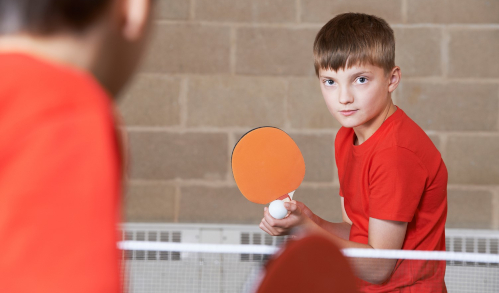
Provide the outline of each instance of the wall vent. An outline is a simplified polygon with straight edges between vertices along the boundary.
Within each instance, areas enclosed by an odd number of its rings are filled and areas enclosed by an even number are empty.
[[[250,233],[252,232],[240,232],[240,244],[245,245],[262,245],[275,246],[279,246],[288,239],[288,236],[280,236],[274,237],[269,235],[265,233],[256,232]],[[240,261],[266,261],[270,255],[255,254],[240,254]]]
[[[499,231],[469,230],[462,230],[446,229],[446,250],[454,252],[480,253],[493,254],[499,254]],[[499,267],[499,264],[495,263],[488,264],[484,263],[465,262],[455,261],[448,261],[447,264],[453,266],[472,266],[495,267]]]
[[[171,231],[151,230],[129,229],[126,228],[122,230],[123,240],[145,241],[158,242],[175,242],[179,243],[182,242],[182,231]],[[177,261],[181,260],[181,255],[179,252],[155,251],[141,251],[123,250],[123,259],[128,260],[166,260]]]

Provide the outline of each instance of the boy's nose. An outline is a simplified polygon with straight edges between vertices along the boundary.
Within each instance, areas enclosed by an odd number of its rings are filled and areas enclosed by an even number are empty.
[[[346,90],[340,90],[339,97],[339,102],[342,104],[348,104],[353,102],[353,96]]]

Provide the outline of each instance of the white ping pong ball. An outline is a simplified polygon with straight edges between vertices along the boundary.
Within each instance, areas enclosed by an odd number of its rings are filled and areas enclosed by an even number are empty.
[[[284,206],[284,202],[281,200],[274,200],[276,201],[272,201],[269,206],[269,212],[272,217],[276,219],[281,219],[285,218],[288,212],[288,211]]]

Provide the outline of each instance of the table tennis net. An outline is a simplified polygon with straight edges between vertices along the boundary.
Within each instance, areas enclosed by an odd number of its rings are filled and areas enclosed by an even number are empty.
[[[240,244],[236,245],[220,244],[203,244],[172,242],[163,242],[158,238],[157,241],[123,241],[119,243],[122,259],[123,286],[126,292],[136,293],[177,292],[254,292],[267,260],[277,251],[278,247],[271,245]],[[455,240],[447,244],[448,252],[398,251],[359,249],[347,249],[342,252],[351,262],[376,259],[398,259],[400,264],[396,270],[400,277],[415,274],[424,275],[428,278],[445,272],[445,282],[448,292],[499,292],[499,259],[497,239],[471,239],[474,245],[469,245],[464,238],[461,242]],[[442,292],[442,288],[429,281],[424,292]],[[281,241],[286,240],[280,236]]]

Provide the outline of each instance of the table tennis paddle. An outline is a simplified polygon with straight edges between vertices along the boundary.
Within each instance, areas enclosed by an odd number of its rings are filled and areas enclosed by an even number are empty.
[[[269,207],[269,212],[274,218],[279,219],[285,218],[288,212],[284,207],[284,202],[292,200],[295,190],[300,186],[305,174],[305,163],[299,148],[293,140],[287,133],[280,129],[275,127],[266,126],[253,129],[241,137],[233,149],[231,162],[233,175],[236,183],[241,193],[251,202],[262,204],[266,204],[271,203]]]
[[[350,265],[347,260],[333,242],[322,235],[317,234],[313,234],[296,239],[288,241],[284,247],[269,260],[265,267],[263,276],[256,291],[258,293],[273,293],[278,292],[295,293],[299,293],[303,292],[312,293],[335,292],[340,293],[357,293],[357,282]]]

